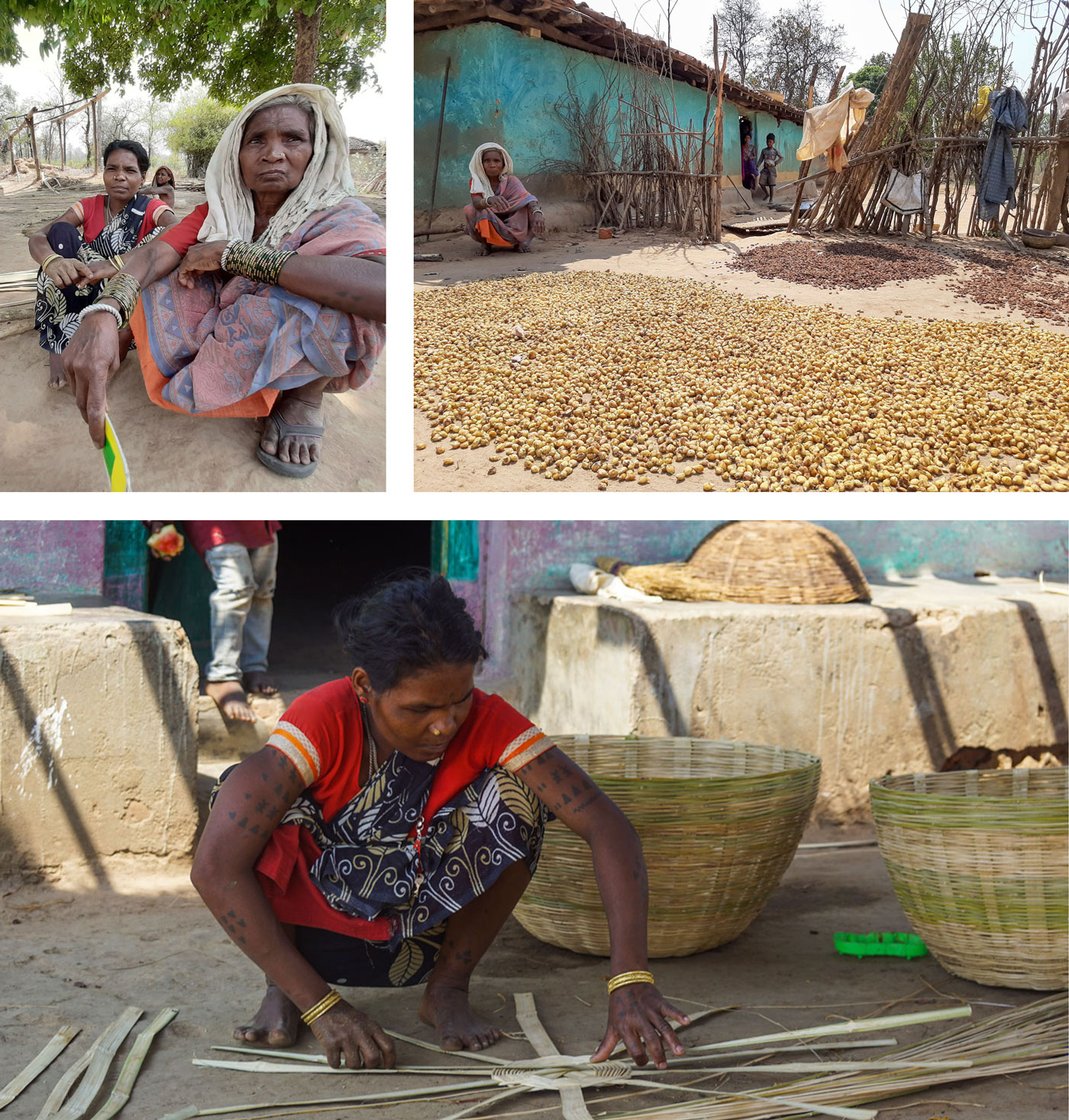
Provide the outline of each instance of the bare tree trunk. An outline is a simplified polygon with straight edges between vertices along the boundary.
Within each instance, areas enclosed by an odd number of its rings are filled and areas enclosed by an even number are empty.
[[[93,176],[99,175],[100,169],[99,119],[99,102],[94,100],[91,109],[92,128],[93,132],[92,140],[93,150]]]
[[[322,3],[319,2],[313,15],[306,15],[299,10],[295,11],[297,38],[293,76],[293,83],[314,83],[322,15]]]

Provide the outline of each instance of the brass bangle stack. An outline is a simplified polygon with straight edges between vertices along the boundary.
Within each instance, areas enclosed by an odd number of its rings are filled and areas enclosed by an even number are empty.
[[[231,241],[225,248],[221,264],[226,271],[239,274],[263,284],[276,285],[282,268],[296,252],[287,250],[272,250],[266,246],[240,241]]]
[[[332,989],[321,1000],[301,1014],[302,1021],[309,1026],[315,1021],[341,1001],[342,998],[336,990]]]
[[[122,313],[122,327],[128,326],[129,320],[140,293],[141,287],[140,283],[133,275],[123,272],[119,272],[105,283],[98,299],[109,298],[115,300],[120,306]]]
[[[47,268],[54,260],[63,259],[59,253],[53,252],[40,263],[40,269],[47,274]]]
[[[608,991],[610,995],[619,988],[637,983],[654,984],[654,978],[651,972],[643,970],[636,970],[618,974],[609,978],[607,982]]]

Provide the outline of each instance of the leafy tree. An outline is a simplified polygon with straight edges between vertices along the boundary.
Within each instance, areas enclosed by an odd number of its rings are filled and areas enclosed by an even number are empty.
[[[727,52],[730,72],[744,85],[747,81],[747,76],[761,53],[761,45],[767,33],[767,21],[761,9],[759,0],[722,0],[718,8],[713,14],[717,17],[718,43],[721,55]],[[711,57],[713,48],[711,31],[706,47],[706,54]]]
[[[767,45],[764,57],[755,77],[760,87],[782,94],[789,104],[805,105],[809,82],[815,67],[817,84],[825,83],[825,90],[829,89],[840,64],[845,57],[841,48],[845,33],[844,26],[826,24],[815,0],[799,0],[792,9],[784,9],[771,19],[767,34]]]
[[[172,115],[168,129],[168,140],[171,151],[184,155],[188,174],[195,177],[203,177],[208,161],[218,144],[226,127],[239,111],[238,107],[224,104],[206,96],[180,109]]]
[[[887,78],[887,74],[892,58],[888,52],[881,52],[872,56],[855,72],[847,76],[847,80],[853,83],[855,88],[864,87],[874,94],[874,98],[868,109],[867,115],[871,116],[875,112]]]
[[[161,99],[196,80],[204,81],[211,97],[241,102],[286,81],[315,81],[342,92],[353,93],[375,77],[366,60],[385,40],[385,0],[191,0],[179,5],[170,0],[144,0],[136,5],[114,0],[0,0],[0,61],[16,61],[21,54],[12,36],[4,36],[4,15],[45,29],[44,52],[65,44],[64,70],[75,92],[85,96],[106,85],[130,85],[137,81]]]

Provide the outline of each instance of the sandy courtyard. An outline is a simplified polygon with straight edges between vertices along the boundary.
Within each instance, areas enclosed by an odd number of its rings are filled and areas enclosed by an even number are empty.
[[[741,254],[771,245],[812,244],[812,240],[783,232],[743,238],[729,233],[721,245],[699,245],[644,231],[629,231],[610,240],[599,240],[595,234],[552,231],[526,255],[499,253],[475,258],[471,241],[461,235],[416,240],[416,253],[442,252],[442,262],[417,262],[415,266],[417,296],[473,281],[590,272],[696,281],[749,300],[770,299],[801,307],[923,326],[940,321],[981,324],[1004,324],[1024,329],[1041,349],[1044,337],[1056,336],[1060,348],[1069,332],[1069,323],[1059,309],[1069,298],[1069,249],[1025,252],[1024,256],[1052,270],[1051,291],[1066,298],[1052,300],[1050,315],[982,304],[954,289],[970,279],[971,254],[986,253],[997,264],[1002,249],[1008,261],[1015,255],[999,243],[957,242],[936,236],[935,249],[950,260],[942,274],[904,280],[889,280],[873,288],[829,288],[781,279],[767,279],[756,273],[729,267]],[[421,490],[526,491],[599,489],[599,479],[592,470],[576,469],[559,481],[525,470],[523,462],[509,463],[492,446],[459,449],[447,437],[434,440],[434,428],[425,411],[417,408],[414,427],[416,488]],[[651,472],[642,487],[635,481],[613,480],[600,488],[639,492],[644,490],[685,491],[733,488],[709,469],[682,480]],[[996,465],[1012,479],[1022,469],[1022,460],[1009,455],[983,462]],[[819,238],[820,246],[835,242],[860,243],[870,239],[849,235]],[[1058,397],[1067,391],[1062,377],[1047,387]],[[415,340],[417,380],[421,361],[421,340],[418,325]],[[1059,456],[1069,455],[1069,439],[1062,430]],[[878,243],[896,248],[902,238],[878,238]],[[760,474],[752,482],[738,486],[742,489],[760,489]],[[762,314],[760,304],[751,304],[755,320]],[[934,485],[890,488],[937,489]],[[865,330],[859,331],[858,343],[865,346]],[[910,237],[906,243],[917,246],[919,239]]]
[[[328,1120],[364,1115],[400,1120],[440,1120],[475,1100],[375,1106],[370,1112],[323,1105],[286,1108],[282,1102],[317,1101],[356,1093],[447,1084],[448,1078],[403,1074],[342,1077],[300,1072],[270,1076],[192,1067],[193,1058],[241,1058],[212,1052],[210,1046],[229,1044],[231,1028],[253,1011],[261,980],[196,898],[181,866],[157,874],[109,865],[106,886],[75,890],[69,883],[6,887],[0,893],[5,952],[0,969],[0,1085],[24,1067],[63,1023],[83,1029],[67,1051],[4,1112],[14,1120],[33,1120],[59,1077],[128,1004],[145,1009],[142,1026],[162,1007],[178,1007],[179,1015],[157,1038],[122,1116],[135,1120],[155,1120],[188,1106],[218,1108],[243,1102],[277,1106],[234,1116],[316,1116]],[[691,1012],[706,1007],[735,1007],[683,1032],[692,1044],[767,1034],[785,1027],[813,1026],[844,1018],[905,1013],[969,1002],[976,1020],[1038,999],[1043,994],[986,987],[950,976],[930,956],[916,961],[880,957],[858,962],[834,953],[834,931],[907,930],[876,847],[801,849],[761,915],[734,943],[695,956],[650,962],[663,992]],[[510,1033],[517,1031],[512,994],[532,991],[543,1024],[563,1054],[590,1054],[604,1030],[604,960],[547,947],[510,920],[474,979],[475,1006]],[[888,1102],[879,1115],[904,1120],[1057,1120],[1064,1116],[1065,1070],[1056,1068],[942,1086]],[[420,989],[348,991],[348,997],[389,1028],[431,1042],[433,1033],[415,1020]],[[615,1089],[586,1094],[595,1117],[682,1100],[681,1094]],[[560,1116],[559,1097],[542,1093],[484,1111],[487,1116]],[[398,1058],[407,1064],[475,1066],[457,1057],[444,1058],[401,1044]],[[898,1029],[893,1036],[906,1045],[958,1025],[948,1023]],[[532,1057],[532,1049],[517,1036],[501,1041],[490,1053],[507,1058]],[[772,1083],[765,1078],[733,1076],[729,1087],[754,1088]],[[298,1049],[312,1054],[316,1044],[305,1034]],[[860,1050],[851,1057],[879,1056],[880,1051]]]
[[[271,472],[257,461],[258,426],[253,420],[198,419],[156,407],[146,395],[135,350],[120,367],[108,391],[109,412],[126,456],[133,489],[141,491],[381,491],[385,489],[385,354],[375,374],[359,391],[326,396],[324,408],[326,430],[320,466],[308,479],[289,479]],[[108,480],[102,457],[90,441],[69,388],[55,393],[47,387],[48,362],[33,330],[31,293],[0,293],[0,483],[1,489],[15,491],[107,491]],[[26,235],[63,212],[71,201],[94,192],[90,182],[60,188],[58,192],[17,184],[9,177],[0,177],[0,272],[20,271],[34,266],[26,247]],[[202,193],[180,191],[175,208],[181,218],[205,199]]]

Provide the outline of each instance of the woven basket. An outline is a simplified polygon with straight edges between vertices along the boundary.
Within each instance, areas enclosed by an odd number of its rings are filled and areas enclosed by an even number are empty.
[[[725,522],[706,536],[685,563],[629,566],[600,557],[597,564],[618,573],[625,583],[651,594],[683,601],[731,600],[740,602],[798,604],[839,603],[871,600],[871,591],[852,553],[834,533],[813,523],[794,521]]]
[[[689,955],[721,945],[739,936],[755,918],[792,859],[817,795],[820,760],[796,750],[683,738],[552,737],[561,749],[585,769],[629,817],[642,842],[649,874],[649,955],[653,958]],[[587,844],[560,822],[552,822],[547,828],[540,867],[514,913],[526,930],[547,943],[602,956],[609,955],[608,930]]]
[[[1003,987],[1051,990],[1069,987],[1069,881],[1067,877],[1067,771],[1063,768],[969,771],[889,777],[871,782],[870,792],[879,845],[900,903],[931,952],[949,972],[978,982]]]

